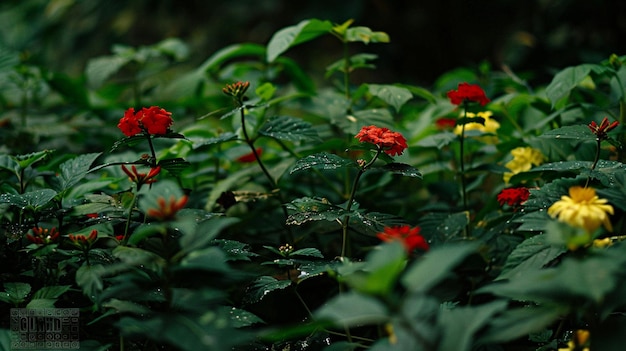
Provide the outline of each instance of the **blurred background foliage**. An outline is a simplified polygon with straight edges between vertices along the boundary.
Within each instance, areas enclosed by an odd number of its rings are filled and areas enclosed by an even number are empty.
[[[182,65],[193,67],[221,48],[234,43],[249,42],[266,44],[273,33],[279,29],[309,18],[327,19],[339,24],[353,18],[356,24],[387,32],[391,38],[391,45],[371,45],[367,50],[380,56],[375,73],[368,72],[368,82],[393,81],[411,84],[429,85],[444,72],[461,66],[476,67],[482,62],[489,62],[496,70],[505,65],[534,84],[544,83],[559,68],[584,62],[598,62],[614,53],[623,53],[626,45],[626,3],[615,0],[539,0],[517,1],[442,0],[434,1],[412,0],[348,0],[290,1],[286,0],[188,1],[162,0],[107,1],[91,0],[3,0],[0,4],[0,50],[18,52],[23,62],[79,77],[90,58],[110,54],[112,45],[121,44],[135,47],[153,44],[166,38],[178,37],[190,46],[189,58]],[[309,72],[323,75],[324,69],[342,49],[331,37],[310,44],[305,51],[294,50],[288,53],[304,66],[314,68]]]

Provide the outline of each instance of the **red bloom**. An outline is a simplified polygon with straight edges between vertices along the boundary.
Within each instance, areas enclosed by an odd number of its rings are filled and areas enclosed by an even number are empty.
[[[435,121],[436,128],[442,130],[451,129],[455,127],[456,125],[456,119],[452,118],[440,118]]]
[[[250,152],[237,158],[236,161],[240,162],[241,163],[249,163],[254,162],[256,161],[256,157],[254,152]],[[262,148],[258,147],[260,148],[256,148],[256,154],[260,157],[262,153]]]
[[[403,243],[408,252],[410,252],[417,248],[425,251],[429,249],[429,245],[420,233],[420,228],[418,227],[411,228],[407,225],[402,226],[385,227],[383,232],[377,234],[377,237],[384,242],[399,241]]]
[[[453,105],[460,105],[467,101],[471,101],[480,103],[483,107],[491,100],[486,97],[485,93],[481,87],[477,85],[471,85],[467,83],[459,83],[457,90],[451,90],[447,92],[447,95]]]
[[[401,155],[408,146],[405,138],[400,133],[391,131],[387,128],[375,127],[377,126],[364,126],[355,137],[359,139],[360,142],[368,142],[376,145],[382,149],[386,153],[391,156]]]
[[[157,199],[157,203],[159,207],[156,209],[152,208],[147,210],[147,215],[162,221],[170,220],[175,218],[177,212],[185,206],[188,200],[188,195],[183,195],[180,199],[176,199],[172,194],[168,200],[161,196]]]
[[[54,241],[59,237],[59,233],[56,227],[50,229],[39,227],[34,227],[32,230],[33,234],[26,234],[26,238],[30,241],[36,244],[43,245],[48,244]]]
[[[527,200],[528,200],[530,193],[528,189],[524,187],[517,188],[510,188],[504,189],[497,195],[497,199],[502,207],[505,203],[512,207],[518,207]]]
[[[606,140],[608,137],[607,133],[618,126],[620,122],[615,121],[609,124],[608,118],[606,116],[602,121],[599,126],[594,120],[588,126],[592,133],[593,133],[601,140]]]
[[[135,114],[134,108],[130,108],[125,111],[124,117],[121,118],[118,124],[118,128],[127,136],[133,136],[145,130],[148,134],[157,135],[166,134],[173,121],[171,117],[171,113],[163,109],[156,106],[152,106],[148,108],[143,108]]]
[[[90,248],[95,241],[97,240],[98,233],[99,232],[95,229],[94,228],[88,236],[81,234],[75,234],[77,235],[69,234],[68,236],[73,245],[79,248],[84,250]]]
[[[128,170],[123,164],[122,169],[129,177],[131,181],[136,183],[139,191],[142,185],[146,184],[150,184],[156,182],[155,177],[160,173],[161,167],[159,166],[152,168],[149,173],[139,173],[134,165],[131,167],[132,171]]]

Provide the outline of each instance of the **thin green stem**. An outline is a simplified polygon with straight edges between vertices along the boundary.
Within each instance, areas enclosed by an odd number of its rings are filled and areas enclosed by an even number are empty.
[[[464,210],[467,210],[467,199],[466,190],[465,167],[465,163],[464,159],[465,159],[464,151],[465,129],[467,114],[467,103],[465,103],[464,110],[464,119],[461,130],[460,139],[460,176],[462,191],[462,196],[463,206]]]
[[[156,153],[153,144],[151,136],[146,130],[145,132],[151,153],[152,159],[150,163],[150,167],[155,167],[157,158],[156,157]]]
[[[122,239],[121,244],[125,246],[127,244],[129,237],[129,233],[130,225],[132,218],[132,213],[136,203],[138,194],[136,193],[134,194],[133,195],[133,200],[132,200],[128,210],[128,214],[125,225],[124,234],[123,238]]]
[[[598,162],[600,157],[601,147],[601,143],[602,141],[600,137],[596,138],[597,142],[596,152],[594,160],[590,170],[593,171],[597,165]],[[591,177],[591,173],[587,178],[585,185],[585,188],[587,188],[590,182]]]
[[[358,186],[359,181],[361,177],[364,173],[377,159],[382,151],[382,147],[378,147],[377,151],[373,158],[367,163],[360,168],[357,174],[354,179],[351,191],[346,207],[346,212],[349,214],[346,214],[342,223],[342,244],[341,257],[345,257],[346,252],[348,244],[348,233],[349,221],[350,217],[349,213],[354,202],[354,200]]]

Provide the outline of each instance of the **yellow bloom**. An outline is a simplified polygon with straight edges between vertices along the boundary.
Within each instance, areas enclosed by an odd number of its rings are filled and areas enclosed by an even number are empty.
[[[469,122],[465,124],[465,131],[476,130],[485,133],[496,134],[497,129],[499,129],[500,125],[497,121],[491,118],[493,114],[491,111],[487,111],[483,112],[480,112],[476,114],[468,112],[466,116],[468,118],[474,118],[479,117],[484,119],[484,123],[473,122]],[[478,137],[478,139],[486,143],[493,144],[497,143],[498,139],[497,136],[485,136],[481,137]],[[454,130],[454,134],[460,135],[462,131],[462,125],[457,125]]]
[[[543,155],[540,151],[530,147],[519,147],[512,150],[511,149],[511,153],[514,158],[504,166],[512,171],[504,174],[503,179],[507,184],[513,175],[518,173],[525,172],[531,169],[533,165],[537,166],[543,163],[545,159]]]
[[[593,233],[602,225],[609,231],[613,230],[608,215],[614,213],[613,207],[608,204],[606,199],[600,199],[596,194],[595,190],[591,188],[585,188],[578,186],[574,186],[569,189],[569,196],[563,196],[548,209],[548,214],[553,217],[558,217],[559,221],[564,222],[574,227],[584,228],[588,233]]]
[[[558,351],[577,351],[575,350],[590,351],[590,332],[587,330],[576,330],[572,340],[568,341],[568,348],[559,348]]]

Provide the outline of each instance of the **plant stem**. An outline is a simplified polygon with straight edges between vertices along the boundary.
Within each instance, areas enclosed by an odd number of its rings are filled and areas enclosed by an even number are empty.
[[[601,147],[601,143],[602,141],[600,137],[596,138],[597,144],[595,157],[592,165],[590,169],[590,171],[593,171],[597,165],[598,162],[600,157]],[[591,177],[591,173],[587,178],[585,185],[585,188],[587,188],[589,184]]]
[[[157,158],[156,157],[156,153],[153,144],[151,136],[147,131],[145,131],[148,141],[149,146],[151,153],[152,159],[149,166],[153,168],[156,167],[156,162]]]
[[[467,210],[466,188],[465,169],[465,165],[464,158],[465,160],[464,150],[465,128],[467,116],[467,104],[465,101],[464,106],[464,115],[460,138],[460,178],[461,182],[462,192],[463,210]]]
[[[376,161],[382,151],[382,147],[378,147],[377,151],[373,158],[367,163],[360,168],[354,180],[351,191],[346,208],[347,213],[344,218],[342,222],[342,244],[341,257],[345,257],[348,241],[348,233],[349,221],[350,217],[349,213],[353,204],[356,193],[358,186],[359,181],[364,172]]]

